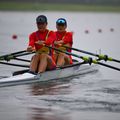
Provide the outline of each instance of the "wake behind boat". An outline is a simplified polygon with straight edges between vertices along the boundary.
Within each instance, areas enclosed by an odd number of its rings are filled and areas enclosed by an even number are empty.
[[[27,84],[34,83],[38,83],[47,81],[56,80],[69,77],[73,77],[79,75],[85,74],[90,72],[94,72],[98,70],[98,65],[93,65],[91,66],[87,64],[83,64],[79,62],[75,62],[73,65],[65,66],[60,68],[54,69],[56,70],[47,71],[43,73],[39,74],[36,75],[28,72],[26,72],[22,74],[20,74],[6,78],[0,79],[0,87],[11,86],[16,85]]]

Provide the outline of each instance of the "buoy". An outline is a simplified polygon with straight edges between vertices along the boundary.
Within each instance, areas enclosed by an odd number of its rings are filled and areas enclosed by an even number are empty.
[[[12,39],[17,39],[17,35],[15,34],[13,34],[12,37]]]
[[[98,32],[101,33],[102,31],[102,29],[98,29]]]
[[[115,30],[112,28],[110,28],[110,31],[113,32]]]
[[[85,33],[88,34],[89,32],[89,30],[85,30]]]

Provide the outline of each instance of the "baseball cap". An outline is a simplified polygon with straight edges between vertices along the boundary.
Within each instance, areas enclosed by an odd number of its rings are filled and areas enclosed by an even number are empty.
[[[63,18],[59,18],[56,22],[57,25],[67,25],[67,21]]]
[[[36,23],[47,23],[47,17],[44,15],[39,15],[36,19]]]

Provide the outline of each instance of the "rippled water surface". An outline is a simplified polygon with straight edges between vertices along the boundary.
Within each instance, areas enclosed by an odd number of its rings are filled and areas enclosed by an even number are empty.
[[[81,75],[73,78],[58,80],[46,83],[34,84],[14,86],[10,87],[6,87],[0,88],[0,120],[120,120],[120,72],[104,67],[100,66],[97,71],[92,72]],[[74,47],[88,51],[95,52],[99,53],[100,51],[113,57],[113,58],[120,59],[120,39],[120,13],[91,13],[53,12],[0,12],[0,55],[25,49],[27,46],[28,38],[28,34],[36,30],[35,19],[39,14],[44,14],[48,16],[49,28],[51,29],[55,29],[55,22],[57,18],[61,17],[65,17],[68,22],[68,30],[73,31],[74,35]],[[3,65],[0,64],[0,77],[10,76],[12,71],[18,70],[24,68],[19,68]],[[112,65],[120,68],[120,64],[112,62],[106,62],[106,64]],[[18,38],[16,39],[12,39],[12,35],[16,34]],[[19,61],[12,61],[17,63]],[[84,55],[80,53],[76,54]]]

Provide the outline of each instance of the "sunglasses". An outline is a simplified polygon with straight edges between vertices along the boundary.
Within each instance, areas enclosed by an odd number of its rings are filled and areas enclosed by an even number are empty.
[[[66,21],[62,19],[58,19],[60,20],[57,20],[56,24],[59,26],[65,26],[66,25]]]
[[[57,21],[57,23],[61,23],[65,24],[66,22],[67,21],[61,19]]]

